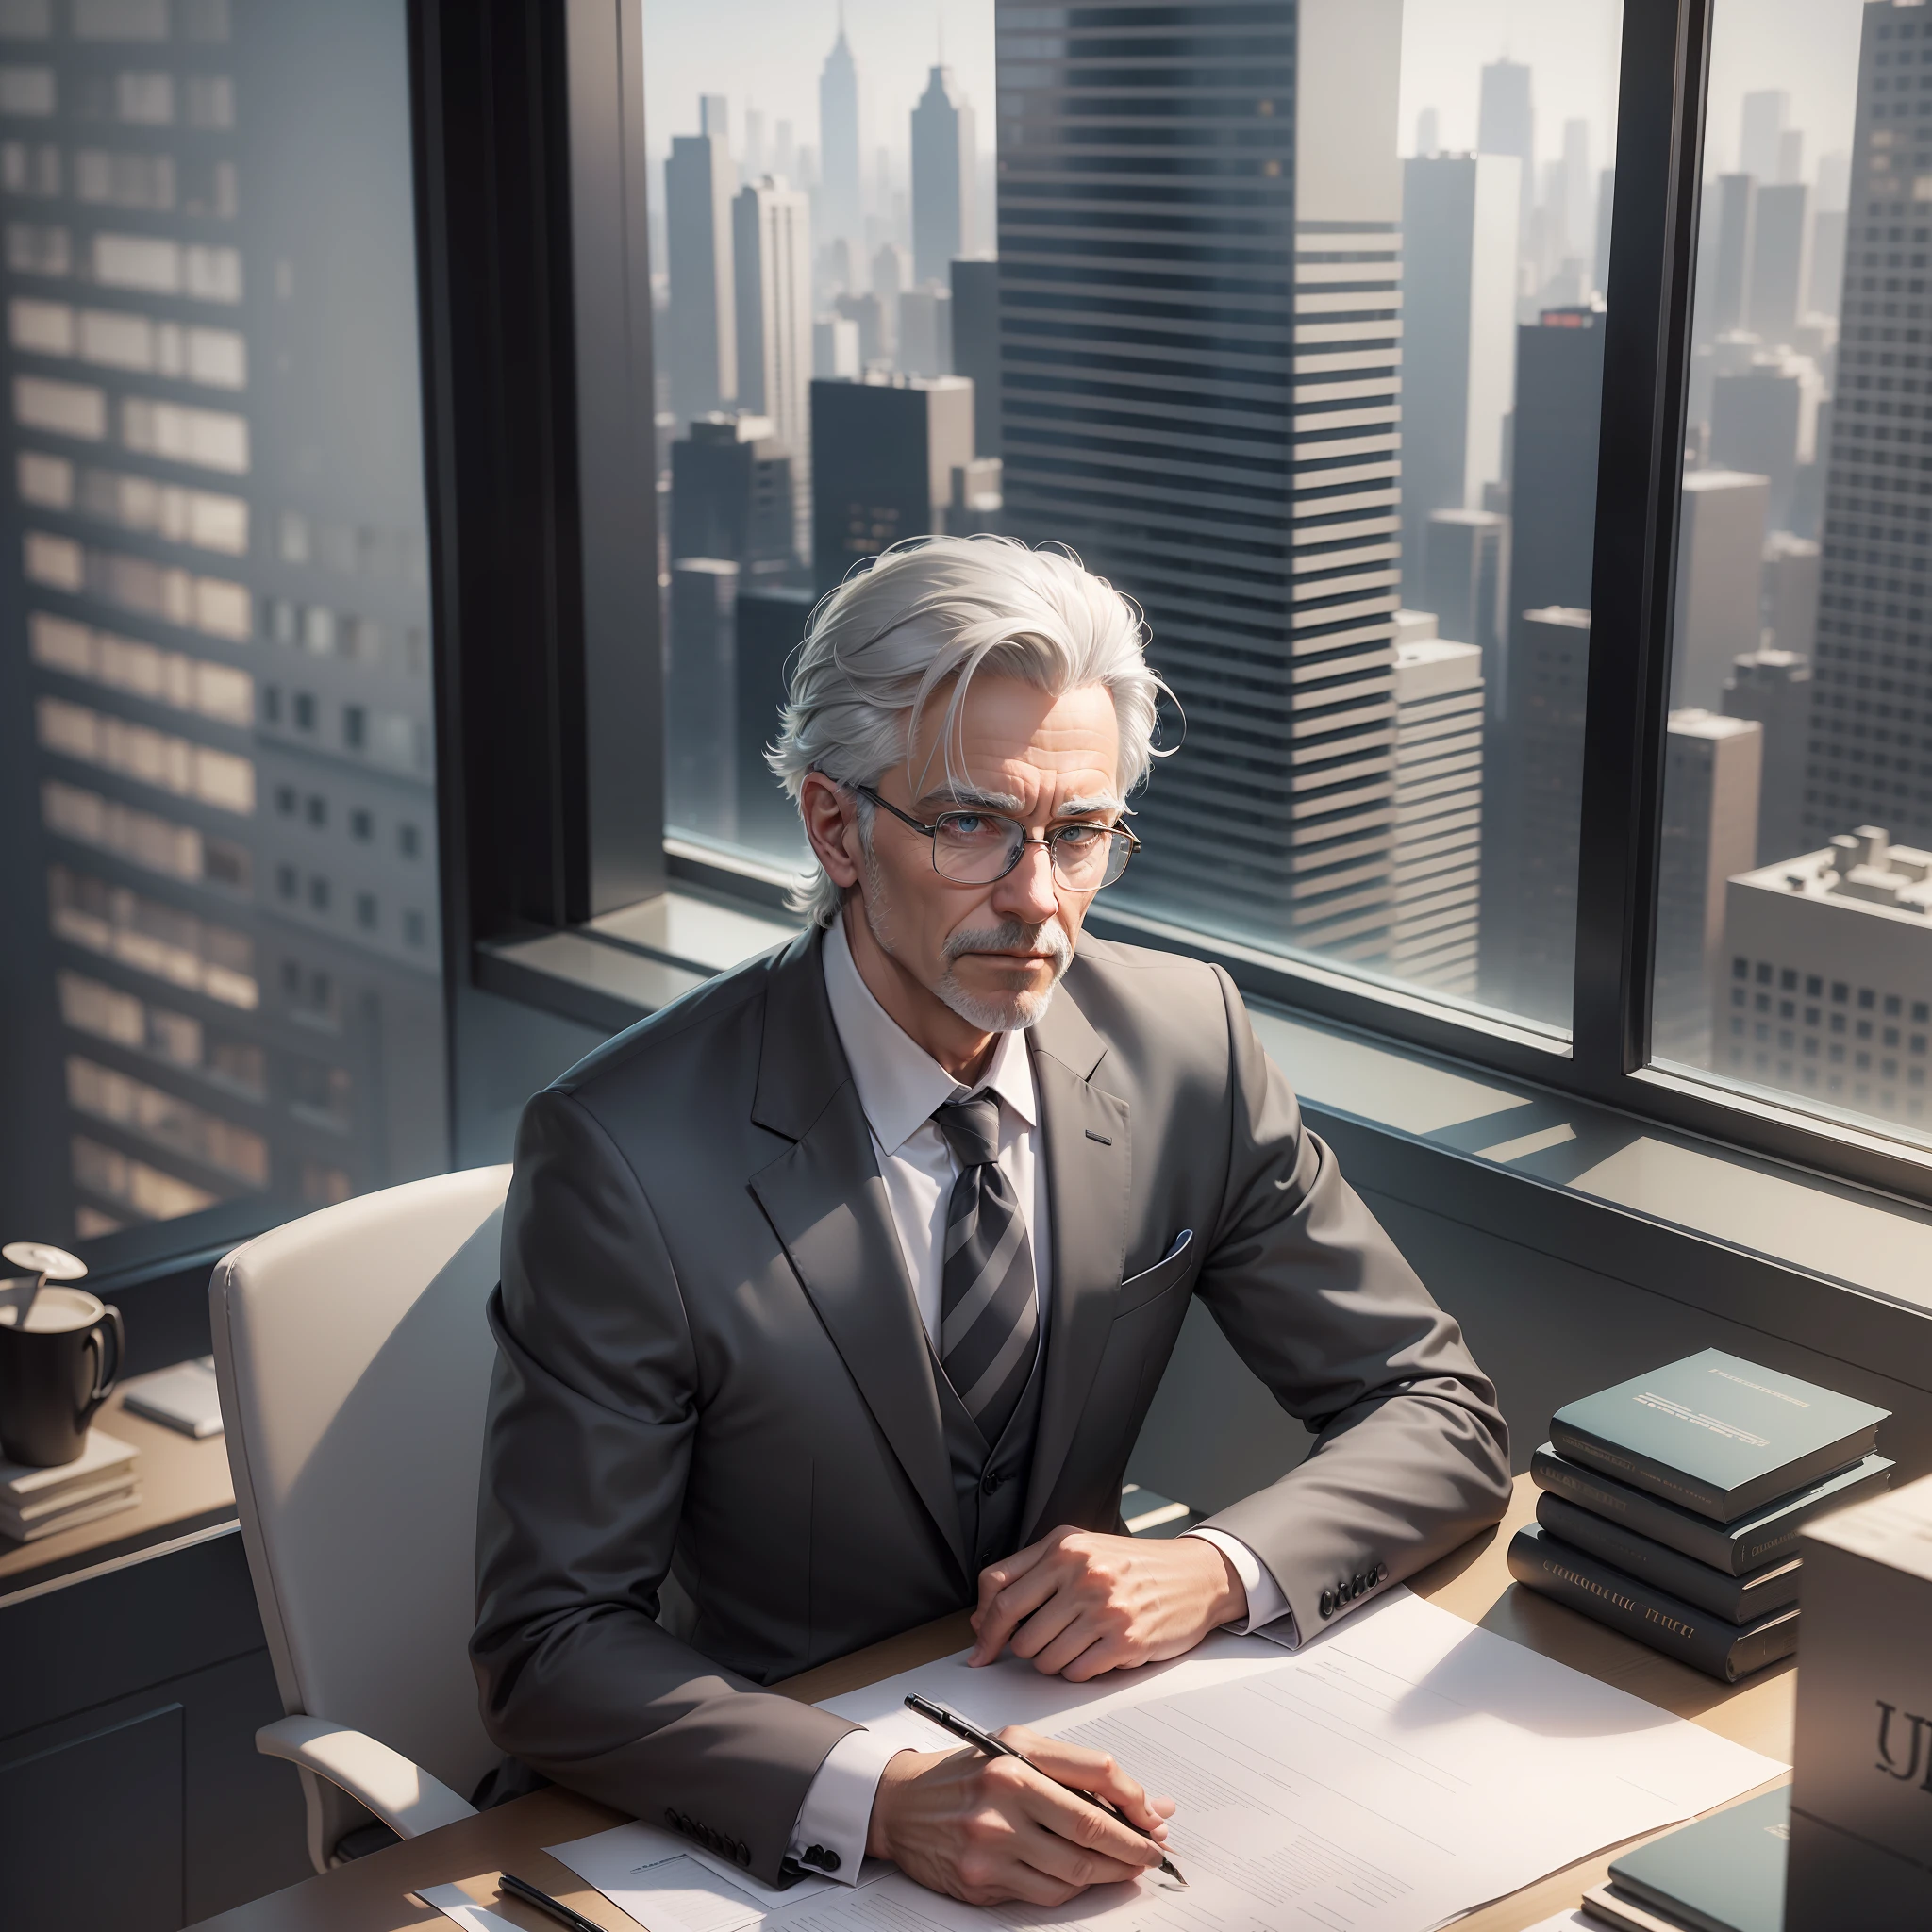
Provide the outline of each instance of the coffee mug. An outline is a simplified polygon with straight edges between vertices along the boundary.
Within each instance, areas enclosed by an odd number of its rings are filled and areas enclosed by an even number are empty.
[[[125,1339],[120,1312],[84,1290],[46,1283],[28,1303],[23,1298],[0,1307],[0,1454],[14,1463],[43,1467],[69,1463],[82,1455],[90,1423],[113,1388],[121,1368]]]

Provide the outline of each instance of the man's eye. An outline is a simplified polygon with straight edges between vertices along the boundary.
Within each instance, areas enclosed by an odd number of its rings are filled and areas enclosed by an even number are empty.
[[[1107,829],[1098,824],[1068,824],[1058,829],[1055,835],[1057,842],[1068,850],[1076,851],[1090,849],[1094,842],[1106,835]]]
[[[941,823],[942,828],[949,836],[967,840],[986,838],[998,831],[998,822],[986,814],[971,813],[955,813],[947,816]]]

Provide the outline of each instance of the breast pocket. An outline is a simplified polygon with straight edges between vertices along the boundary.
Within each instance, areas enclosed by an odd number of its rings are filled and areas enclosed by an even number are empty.
[[[1185,1278],[1192,1263],[1192,1230],[1183,1229],[1176,1234],[1166,1254],[1153,1266],[1123,1280],[1117,1291],[1115,1319],[1132,1312],[1167,1292]]]

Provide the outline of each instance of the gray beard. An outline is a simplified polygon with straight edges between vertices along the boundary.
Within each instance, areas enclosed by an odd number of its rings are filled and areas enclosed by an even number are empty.
[[[1057,918],[1034,927],[1008,921],[989,928],[963,929],[949,936],[944,948],[946,966],[940,978],[927,989],[968,1024],[987,1033],[1003,1033],[1029,1028],[1046,1014],[1061,978],[1072,962],[1074,948]],[[1054,955],[1054,977],[1042,991],[1000,996],[977,994],[959,982],[954,966],[958,958],[968,952],[1034,950],[1043,946]],[[899,958],[892,942],[887,891],[881,871],[874,860],[867,865],[872,891],[860,895],[864,915],[874,941],[889,957]]]

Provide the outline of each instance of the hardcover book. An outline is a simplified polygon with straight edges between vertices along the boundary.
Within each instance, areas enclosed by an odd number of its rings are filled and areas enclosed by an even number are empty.
[[[1537,1522],[1560,1541],[1610,1563],[1638,1579],[1738,1624],[1747,1624],[1798,1601],[1802,1561],[1794,1556],[1740,1577],[1707,1565],[1546,1491],[1538,1500]]]
[[[1565,1406],[1552,1421],[1551,1440],[1558,1454],[1724,1524],[1867,1456],[1889,1411],[1715,1350],[1707,1350]]]
[[[1779,1787],[1681,1827],[1620,1857],[1608,1869],[1613,1889],[1698,1932],[1783,1932],[1788,1843],[1790,1837],[1790,1787]]]
[[[1507,1565],[1513,1579],[1699,1671],[1730,1683],[1790,1654],[1797,1647],[1799,1610],[1793,1606],[1741,1626],[1650,1587],[1593,1557],[1559,1541],[1536,1524],[1518,1530],[1507,1550]]]
[[[1541,1488],[1716,1569],[1738,1576],[1761,1568],[1775,1558],[1795,1554],[1804,1525],[1816,1518],[1879,1493],[1888,1487],[1893,1464],[1882,1456],[1871,1456],[1731,1524],[1720,1524],[1634,1487],[1564,1459],[1547,1443],[1533,1453],[1532,1480]]]
[[[132,1445],[97,1428],[90,1430],[81,1456],[69,1463],[43,1467],[16,1464],[0,1459],[0,1508],[18,1510],[97,1484],[110,1473],[128,1477],[138,1453]]]

